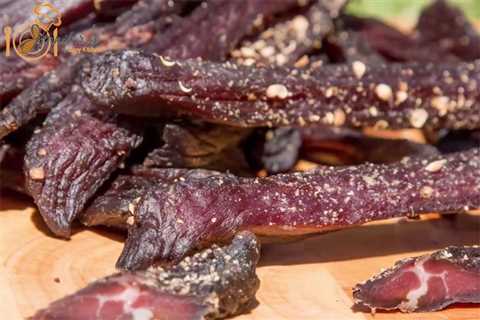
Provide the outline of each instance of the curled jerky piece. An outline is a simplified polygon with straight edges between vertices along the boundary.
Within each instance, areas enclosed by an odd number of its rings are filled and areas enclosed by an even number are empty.
[[[134,218],[124,250],[117,264],[120,268],[135,269],[146,267],[157,259],[177,261],[193,249],[213,242],[230,238],[237,230],[247,229],[262,235],[293,235],[328,231],[364,223],[370,221],[430,212],[448,212],[461,211],[467,208],[480,208],[480,151],[476,149],[464,152],[428,158],[408,158],[400,162],[389,165],[366,164],[352,167],[328,167],[306,172],[277,175],[265,178],[241,178],[227,174],[203,170],[191,170],[169,186],[156,186],[145,193],[133,208]]]
[[[302,142],[302,148],[301,152],[302,158],[319,163],[338,164],[356,164],[364,162],[381,163],[391,163],[402,160],[404,157],[411,156],[431,157],[439,154],[439,151],[433,146],[426,144],[422,144],[402,139],[383,139],[366,135],[361,132],[347,128],[313,127],[311,128],[301,128],[300,131]]]
[[[389,310],[398,309],[404,312],[420,312],[440,310],[453,303],[480,303],[480,246],[464,247],[457,247],[451,246],[433,253],[418,257],[405,259],[397,262],[393,267],[384,271],[365,282],[356,286],[353,290],[353,295],[356,303],[375,309],[385,309]]]
[[[11,27],[12,31],[21,31],[22,26],[30,26],[38,20],[42,23],[46,24],[60,21],[63,27],[88,15],[88,13],[93,12],[93,0],[50,0],[48,4],[40,2],[28,0],[4,0],[0,5],[2,15],[0,17],[0,26],[3,28],[7,26]],[[4,31],[0,35],[0,48],[4,48],[6,39]],[[53,10],[50,5],[55,8]]]
[[[270,16],[297,6],[298,0],[275,1],[269,0],[246,0],[242,1],[214,0],[203,4],[193,11],[191,15],[175,22],[167,32],[158,35],[145,49],[148,52],[156,53],[179,59],[200,57],[206,59],[218,61],[223,61],[229,53],[240,40],[244,36],[250,31],[258,17],[265,16]]]
[[[144,271],[119,273],[102,279],[71,295],[54,302],[34,316],[32,320],[49,319],[130,319],[181,319],[185,320],[208,319],[220,319],[245,312],[252,307],[260,283],[255,271],[259,256],[259,244],[252,233],[243,232],[236,235],[231,244],[223,247],[214,246],[185,259],[175,266],[167,267],[151,267]]]
[[[113,171],[119,166],[132,149],[139,145],[142,138],[123,125],[112,115],[108,112],[104,113],[96,112],[96,108],[83,95],[81,91],[73,92],[48,115],[42,129],[36,132],[26,147],[25,167],[26,187],[29,193],[33,198],[44,220],[52,232],[59,236],[70,237],[70,225],[89,199],[108,178]]]
[[[160,115],[172,110],[208,121],[237,126],[276,126],[324,124],[340,126],[345,125],[358,127],[369,126],[400,128],[480,128],[480,107],[477,86],[480,81],[480,62],[453,64],[420,64],[364,65],[364,72],[358,73],[359,68],[352,65],[333,65],[315,69],[311,71],[282,68],[251,68],[230,63],[217,63],[195,60],[173,61],[167,64],[161,57],[141,54],[135,51],[125,51],[98,56],[92,68],[83,74],[82,84],[90,98],[95,102],[121,113],[138,114],[137,106],[142,106],[142,114]]]
[[[449,5],[447,1],[441,0],[436,0],[421,13],[416,29],[416,34],[418,42],[425,44],[429,44],[433,47],[435,46],[446,52],[448,52],[466,61],[472,61],[476,59],[480,59],[480,36],[474,26],[468,20],[464,14],[459,8]]]

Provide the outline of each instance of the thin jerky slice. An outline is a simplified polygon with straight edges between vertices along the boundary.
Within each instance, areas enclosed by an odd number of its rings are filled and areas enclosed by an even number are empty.
[[[44,59],[39,63],[36,64],[30,63],[18,57],[4,57],[3,54],[0,58],[0,68],[1,72],[0,77],[0,108],[5,105],[14,97],[38,78],[47,72],[55,68],[58,63],[56,59],[49,57]]]
[[[365,282],[356,286],[353,291],[355,302],[373,309],[384,309],[389,310],[398,309],[403,312],[419,312],[434,311],[442,309],[453,303],[480,303],[480,246],[462,247],[451,246],[433,253],[413,258],[409,258],[396,262],[394,266],[384,271]]]
[[[480,59],[480,36],[475,28],[468,20],[464,14],[459,8],[449,5],[447,1],[442,0],[438,0],[434,2],[421,13],[416,29],[416,37],[420,43],[436,45],[443,50],[452,54],[466,61],[472,61],[476,59]]]
[[[300,148],[302,144],[302,140],[299,130],[295,128],[279,128],[267,130],[259,130],[248,139],[245,146],[245,149],[250,165],[256,169],[265,169],[269,173],[274,174],[288,171],[294,166],[298,159]]]
[[[36,132],[26,147],[25,167],[26,187],[29,193],[33,198],[45,222],[53,233],[62,237],[70,237],[70,225],[89,199],[108,178],[113,171],[119,166],[132,149],[139,145],[141,141],[141,137],[119,123],[115,116],[108,113],[97,113],[95,107],[80,92],[73,92],[49,114],[42,129]]]
[[[390,165],[365,164],[351,167],[326,167],[307,172],[284,174],[263,178],[241,178],[227,174],[203,170],[192,170],[173,184],[152,188],[133,206],[134,216],[125,247],[116,266],[127,269],[145,268],[157,259],[177,261],[193,249],[214,242],[230,238],[237,230],[247,229],[258,234],[275,236],[313,233],[333,230],[365,223],[370,221],[430,212],[445,213],[480,207],[480,150],[476,149],[464,152],[429,158],[408,158]]]
[[[5,0],[0,3],[0,7],[2,14],[0,17],[0,27],[10,26],[13,31],[20,31],[22,26],[29,26],[36,22],[39,16],[35,11],[35,7],[39,6],[40,9],[39,14],[43,14],[40,21],[45,23],[50,21],[44,21],[47,15],[51,20],[60,19],[62,26],[66,26],[71,23],[82,18],[93,10],[92,0],[50,0],[49,4],[55,8],[55,12],[52,12],[52,9],[44,3],[28,0]],[[5,35],[2,31],[0,35],[0,48],[5,47]]]
[[[292,65],[305,55],[313,51],[321,48],[323,37],[333,30],[334,25],[332,19],[338,16],[339,12],[347,1],[334,1],[329,9],[325,5],[325,1],[315,1],[305,12],[301,13],[286,21],[281,21],[264,31],[254,40],[247,40],[242,43],[239,48],[231,52],[234,61],[240,64],[250,65],[254,63],[266,65]]]
[[[234,126],[287,126],[295,124],[300,126],[325,124],[338,126],[345,125],[357,127],[374,126],[385,128],[480,128],[480,108],[477,86],[480,80],[480,63],[436,64],[354,65],[329,65],[309,71],[284,68],[251,68],[230,63],[216,63],[194,60],[170,61],[166,63],[161,57],[141,54],[135,51],[99,55],[91,69],[83,74],[82,84],[91,99],[104,106],[109,106],[119,113],[138,114],[136,106],[141,105],[142,114],[161,115],[168,111],[183,113],[210,122],[222,123]]]
[[[438,155],[439,151],[433,146],[426,144],[422,144],[403,139],[385,139],[367,136],[361,132],[347,128],[311,127],[313,128],[301,128],[300,132],[302,143],[301,156],[305,159],[319,163],[330,164],[357,164],[365,162],[380,163],[391,163],[402,160],[404,157],[419,156],[426,157]]]
[[[133,212],[135,205],[149,188],[164,184],[171,184],[175,180],[184,175],[189,170],[185,169],[159,170],[161,169],[141,167],[134,167],[131,174],[125,175],[120,175],[114,179],[112,183],[107,186],[105,192],[98,195],[80,216],[80,221],[87,226],[105,226],[114,227],[118,229],[126,229],[133,218]]]
[[[247,0],[241,1],[215,0],[213,1],[205,2],[188,16],[178,21],[166,32],[159,35],[144,49],[148,52],[156,53],[179,59],[200,57],[208,60],[223,61],[236,44],[250,31],[258,16],[269,16],[293,8],[299,4],[297,0],[274,1],[270,0]]]
[[[252,233],[242,232],[235,237],[230,245],[222,247],[214,246],[185,259],[175,266],[167,267],[151,267],[144,271],[118,273],[95,282],[75,293],[54,302],[45,309],[37,312],[33,318],[34,320],[47,319],[91,319],[95,318],[108,319],[132,318],[139,319],[220,319],[245,312],[252,307],[260,283],[255,271],[259,256],[259,244]]]

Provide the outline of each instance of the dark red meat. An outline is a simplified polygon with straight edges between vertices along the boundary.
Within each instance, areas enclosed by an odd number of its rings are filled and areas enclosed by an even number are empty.
[[[214,246],[185,259],[176,266],[162,268],[152,267],[144,271],[119,273],[97,281],[76,293],[54,302],[34,316],[32,320],[49,319],[75,320],[100,319],[108,320],[121,319],[155,319],[184,320],[219,319],[238,314],[250,308],[260,284],[255,272],[259,256],[259,245],[252,233],[242,232],[234,238],[232,244],[222,247]]]
[[[370,126],[397,128],[480,128],[480,107],[477,86],[480,81],[480,63],[438,64],[360,65],[325,66],[312,71],[277,68],[251,68],[228,63],[214,63],[196,60],[166,61],[162,57],[142,54],[135,51],[125,51],[120,53],[108,54],[98,57],[93,67],[84,74],[82,84],[90,98],[101,105],[111,107],[119,113],[160,115],[172,110],[211,122],[223,123],[234,126],[265,126],[312,125],[325,124],[329,125]]]
[[[56,107],[52,110],[46,120],[42,129],[35,133],[27,146],[25,160],[25,168],[26,186],[29,193],[33,198],[42,216],[52,232],[59,236],[69,237],[71,223],[81,211],[88,200],[118,167],[129,153],[133,149],[139,145],[142,138],[120,122],[116,117],[108,112],[104,113],[98,112],[95,107],[83,96],[81,91],[74,90]]]
[[[480,151],[475,149],[465,152],[428,158],[413,158],[389,165],[366,164],[352,167],[326,167],[307,172],[278,175],[265,178],[241,178],[227,174],[203,170],[191,170],[173,183],[156,186],[147,192],[132,206],[133,218],[125,248],[118,262],[119,267],[127,269],[144,268],[158,259],[177,261],[193,249],[212,242],[230,238],[237,230],[246,229],[265,235],[288,235],[312,233],[333,230],[364,223],[370,221],[430,212],[450,212],[461,211],[467,208],[480,208]]]
[[[453,303],[480,303],[480,246],[470,247],[449,247],[430,254],[414,258],[410,258],[399,261],[391,268],[384,271],[365,282],[356,286],[353,293],[356,303],[375,309],[398,309],[404,312],[420,312],[440,310]]]

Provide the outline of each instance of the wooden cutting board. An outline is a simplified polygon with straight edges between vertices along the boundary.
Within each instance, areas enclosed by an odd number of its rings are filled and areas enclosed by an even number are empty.
[[[356,283],[364,280],[384,267],[390,266],[398,259],[422,254],[449,245],[480,244],[480,215],[472,214],[440,219],[435,215],[413,221],[398,219],[317,236],[301,241],[285,244],[265,245],[262,250],[262,256],[258,273],[262,284],[257,295],[259,305],[249,314],[238,317],[238,319],[320,319],[324,320],[385,319],[401,320],[480,319],[480,305],[475,305],[451,307],[444,311],[427,314],[377,313],[374,317],[368,313],[352,311],[351,289]],[[12,320],[25,318],[54,300],[81,288],[91,281],[114,272],[114,263],[122,247],[123,236],[102,229],[78,230],[70,241],[59,240],[50,236],[38,214],[28,200],[9,195],[0,196],[0,319]]]

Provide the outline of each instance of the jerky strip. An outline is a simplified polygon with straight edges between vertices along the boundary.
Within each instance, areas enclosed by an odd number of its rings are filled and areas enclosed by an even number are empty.
[[[247,229],[262,235],[288,235],[314,233],[333,230],[377,220],[430,212],[442,213],[460,211],[470,208],[480,208],[480,150],[476,149],[464,152],[430,158],[411,158],[389,165],[366,164],[350,167],[327,167],[307,172],[277,175],[265,178],[240,178],[232,175],[203,170],[192,170],[169,186],[155,186],[131,207],[134,215],[125,247],[117,264],[119,268],[132,269],[144,268],[158,259],[177,261],[193,249],[214,242],[230,238],[237,230]]]
[[[296,124],[301,126],[325,124],[338,126],[343,125],[358,127],[370,126],[398,128],[480,128],[480,109],[477,86],[480,80],[480,62],[456,64],[423,64],[327,66],[310,71],[281,68],[251,68],[228,63],[214,63],[196,60],[166,61],[162,57],[146,55],[133,51],[102,55],[95,60],[94,67],[84,74],[82,84],[90,98],[104,106],[110,106],[119,113],[136,114],[137,105],[142,105],[142,115],[147,111],[152,115],[162,115],[168,110],[187,114],[206,121],[238,126],[286,126]]]
[[[176,266],[162,268],[152,267],[144,271],[119,273],[102,279],[71,295],[54,302],[45,309],[38,312],[33,318],[34,320],[47,319],[122,319],[126,318],[143,319],[219,319],[242,313],[250,309],[255,299],[255,294],[259,286],[259,280],[255,272],[259,256],[259,244],[252,233],[244,232],[237,235],[230,245],[222,247],[214,246],[185,259]]]
[[[416,29],[417,38],[420,43],[435,45],[443,50],[452,54],[466,61],[472,61],[476,59],[480,59],[480,36],[474,26],[468,20],[462,11],[458,8],[450,5],[445,0],[437,0],[428,7],[421,13]]]
[[[272,1],[268,0],[246,0],[240,1],[218,0],[205,2],[189,16],[176,22],[166,33],[160,34],[146,47],[146,51],[180,59],[201,57],[208,60],[223,61],[229,53],[240,40],[244,36],[249,32],[258,16],[269,16],[297,6],[297,0]]]
[[[113,171],[119,166],[131,150],[140,144],[142,138],[130,130],[120,125],[116,118],[108,113],[97,113],[94,106],[80,92],[72,93],[49,114],[42,129],[33,136],[26,148],[25,167],[26,187],[29,193],[33,198],[44,220],[54,234],[63,237],[70,237],[70,225],[89,199],[108,178]]]
[[[409,258],[396,262],[394,266],[384,271],[365,282],[356,286],[353,291],[355,302],[373,309],[384,309],[389,310],[398,309],[403,312],[420,312],[440,310],[453,303],[480,303],[480,246],[464,247],[457,247],[451,246],[433,253],[413,258]]]

